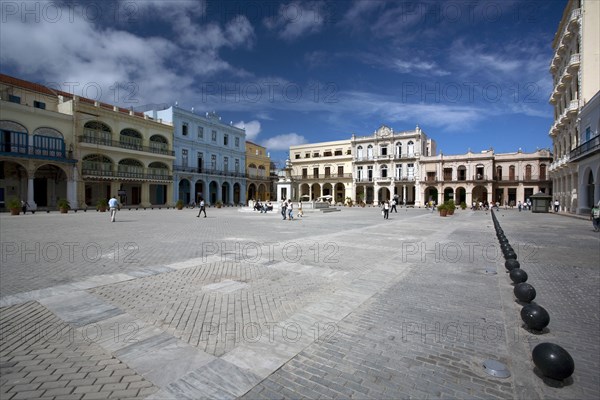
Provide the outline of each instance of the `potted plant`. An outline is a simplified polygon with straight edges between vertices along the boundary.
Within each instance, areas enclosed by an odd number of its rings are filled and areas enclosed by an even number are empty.
[[[448,211],[447,206],[446,204],[442,204],[437,207],[441,217],[446,217]]]
[[[106,212],[108,205],[108,203],[106,199],[99,199],[97,203],[97,210],[101,212]]]
[[[13,215],[19,215],[21,211],[22,205],[21,207],[21,202],[18,198],[14,197],[7,201],[6,206],[10,211],[12,216]]]
[[[455,202],[452,200],[450,200],[446,202],[447,214],[448,215],[453,215],[456,207]]]
[[[177,201],[175,207],[176,205],[177,210],[182,210],[184,205],[183,199],[182,201],[181,199]]]
[[[57,206],[61,213],[67,213],[70,207],[68,200],[64,199],[59,199],[57,202]]]
[[[346,203],[348,207],[352,207],[353,205],[353,199],[352,201],[351,197],[346,197]]]
[[[463,210],[464,210],[468,207],[467,206],[465,202],[461,202],[460,204],[460,208]]]
[[[221,208],[223,205],[224,204],[220,201],[217,201],[215,204],[217,208]]]

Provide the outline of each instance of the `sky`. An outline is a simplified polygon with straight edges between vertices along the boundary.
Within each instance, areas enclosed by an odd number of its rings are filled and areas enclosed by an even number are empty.
[[[418,127],[437,142],[438,153],[456,154],[493,148],[496,152],[531,151],[552,146],[548,133],[554,116],[548,100],[553,87],[549,67],[553,54],[551,45],[567,0],[482,0],[418,1],[383,0],[263,1],[120,0],[84,1],[0,1],[0,72],[88,98],[139,110],[175,104],[201,114],[215,110],[225,121],[246,129],[247,140],[266,146],[273,160],[280,163],[288,157],[290,145],[348,139],[354,134],[367,137],[384,124],[400,132]]]

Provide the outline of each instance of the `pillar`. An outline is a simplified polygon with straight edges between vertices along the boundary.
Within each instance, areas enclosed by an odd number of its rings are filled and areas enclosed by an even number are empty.
[[[28,187],[27,192],[27,202],[29,205],[30,209],[34,209],[33,210],[37,209],[37,206],[34,200],[34,179],[32,175],[29,175],[28,181],[27,183]]]

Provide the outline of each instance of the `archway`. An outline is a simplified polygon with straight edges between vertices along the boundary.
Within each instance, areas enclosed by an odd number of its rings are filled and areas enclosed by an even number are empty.
[[[233,188],[234,193],[233,194],[233,201],[235,205],[240,204],[241,187],[239,183],[234,183]]]
[[[448,187],[444,189],[444,202],[452,200],[454,201],[454,192],[453,188]]]
[[[8,200],[15,198],[25,201],[28,197],[28,174],[26,169],[19,163],[10,161],[5,161],[0,164],[0,172],[4,178],[0,187],[0,205],[5,207]]]
[[[430,202],[428,201],[433,201],[437,203],[439,201],[438,196],[438,192],[437,188],[433,187],[430,186],[425,189],[424,195],[424,199],[425,203]]]
[[[378,190],[378,198],[380,202],[386,201],[390,200],[390,191],[387,187],[383,187]]]
[[[211,205],[216,203],[218,198],[218,194],[219,186],[217,182],[215,181],[211,181],[209,185],[209,200]]]
[[[221,187],[221,195],[222,203],[225,204],[230,204],[231,202],[230,196],[229,193],[230,189],[230,185],[228,182],[224,182]]]
[[[323,186],[323,196],[332,196],[333,194],[333,188],[331,184],[329,183],[325,183]]]
[[[197,180],[195,184],[195,201],[198,205],[200,203],[201,199],[206,199],[204,198],[205,194],[204,186],[204,182],[200,180]]]
[[[55,207],[58,199],[67,199],[67,175],[62,169],[54,165],[49,164],[45,164],[37,168],[34,175],[34,201],[38,207]]]
[[[335,199],[336,203],[344,203],[345,201],[345,185],[342,183],[337,183],[335,186]]]
[[[472,197],[473,201],[478,203],[481,202],[485,203],[487,200],[487,189],[483,186],[479,185],[475,187],[474,186],[472,193]]]
[[[185,205],[191,202],[190,184],[189,180],[185,179],[181,179],[179,183],[179,190],[178,199],[183,201]]]
[[[455,191],[455,202],[458,204],[460,204],[464,202],[466,205],[466,189],[463,187],[457,187]]]
[[[319,184],[318,183],[314,183],[311,188],[312,188],[312,195],[311,200],[315,200],[319,197],[321,197],[321,188]]]
[[[367,187],[366,188],[366,194],[365,192],[366,198],[365,196],[364,202],[368,204],[373,204],[374,202],[374,188],[371,186]]]
[[[584,197],[586,200],[587,204],[581,205],[584,207],[589,208],[591,209],[594,205],[595,186],[593,172],[589,170],[587,179],[587,183],[585,187],[585,192]]]
[[[261,183],[258,187],[258,198],[261,202],[266,201],[266,189],[265,185]]]
[[[248,200],[257,200],[256,195],[257,197],[257,189],[255,184],[254,183],[250,183],[248,186],[248,197],[247,195]]]

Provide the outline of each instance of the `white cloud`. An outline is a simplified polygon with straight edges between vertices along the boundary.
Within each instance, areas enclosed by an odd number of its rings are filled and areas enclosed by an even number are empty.
[[[284,150],[288,151],[290,146],[302,144],[307,143],[307,140],[302,136],[295,133],[289,133],[287,134],[281,134],[262,141],[261,145],[265,147],[270,151]]]
[[[256,138],[261,131],[261,124],[258,120],[253,120],[248,122],[240,121],[233,125],[238,128],[245,129],[246,135],[246,139],[252,141]]]
[[[425,61],[416,59],[408,61],[399,59],[395,59],[389,64],[391,68],[401,73],[407,74],[420,75],[424,75],[445,76],[451,73],[439,67],[438,64],[432,61]]]
[[[262,21],[266,27],[271,30],[277,30],[281,38],[288,41],[291,41],[303,36],[316,33],[322,29],[325,19],[323,7],[323,3],[316,2],[304,3],[297,1],[281,5],[276,16],[271,18],[266,18]]]

